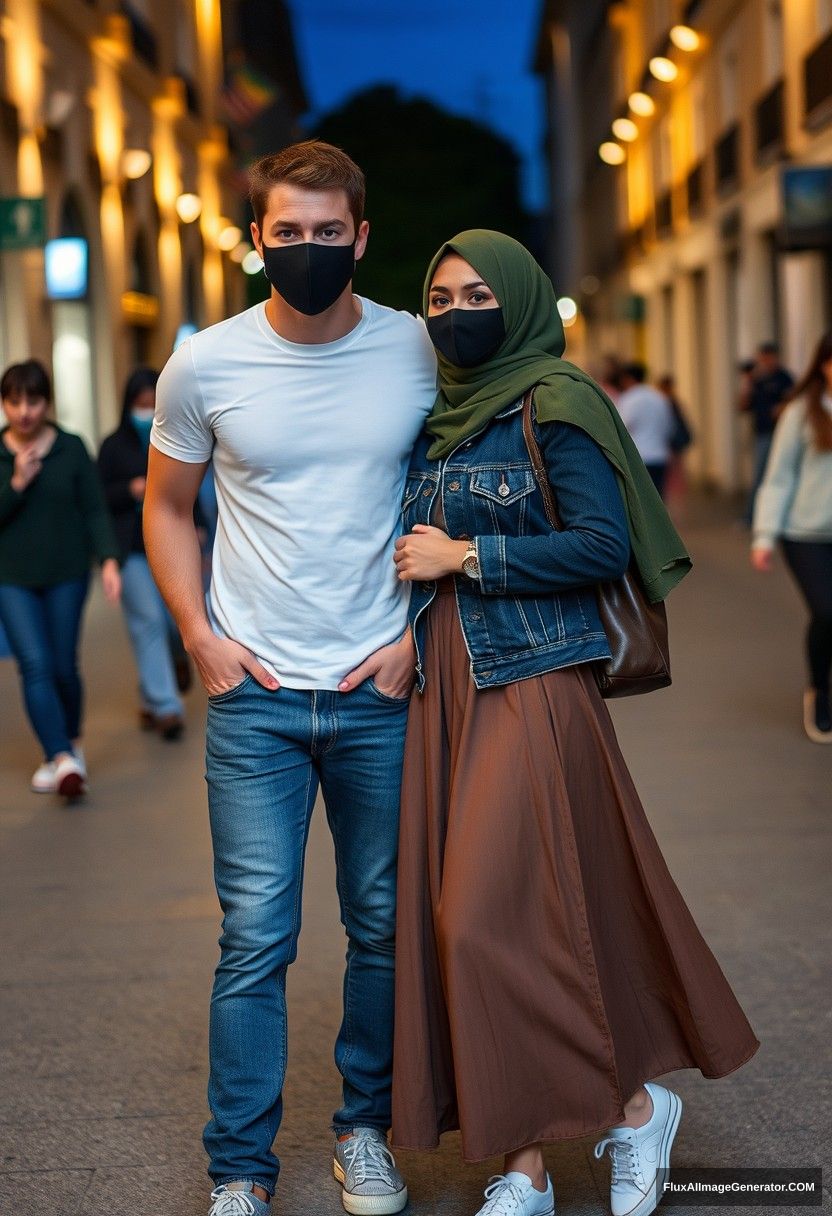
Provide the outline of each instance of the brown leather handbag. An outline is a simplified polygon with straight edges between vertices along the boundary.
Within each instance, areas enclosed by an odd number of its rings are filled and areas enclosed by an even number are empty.
[[[651,603],[647,598],[635,563],[631,561],[629,568],[620,579],[607,581],[596,585],[599,613],[612,653],[612,659],[598,661],[593,665],[597,683],[603,698],[615,698],[648,692],[671,685],[667,618],[664,602]],[[553,529],[560,531],[562,527],[543,457],[535,437],[532,422],[532,389],[523,398],[523,433],[538,487],[543,497],[547,519]]]

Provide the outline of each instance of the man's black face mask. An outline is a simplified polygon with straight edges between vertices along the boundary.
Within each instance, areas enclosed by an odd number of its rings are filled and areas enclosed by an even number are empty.
[[[296,311],[310,316],[322,313],[340,297],[352,278],[355,266],[355,240],[349,245],[327,245],[310,242],[274,247],[263,244],[264,273],[279,295]]]
[[[426,323],[429,335],[436,349],[453,365],[459,367],[471,367],[487,361],[497,350],[505,337],[505,326],[501,307],[475,310],[454,308],[437,315],[428,317]]]

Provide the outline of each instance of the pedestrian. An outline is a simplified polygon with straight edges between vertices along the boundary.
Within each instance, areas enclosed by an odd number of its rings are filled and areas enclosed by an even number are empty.
[[[398,881],[393,1146],[432,1149],[445,1131],[460,1128],[466,1162],[505,1154],[504,1173],[491,1180],[479,1216],[553,1216],[554,1197],[540,1145],[600,1133],[594,1155],[612,1154],[611,1211],[646,1216],[658,1203],[657,1172],[666,1168],[682,1107],[678,1095],[648,1079],[678,1068],[698,1068],[710,1078],[727,1075],[751,1057],[760,1045],[667,869],[623,759],[592,665],[610,655],[592,586],[623,575],[631,556],[652,600],[663,599],[690,568],[690,560],[614,407],[591,378],[561,358],[565,343],[550,281],[524,246],[498,232],[464,231],[438,251],[425,278],[424,312],[439,358],[439,394],[409,469],[396,561],[400,579],[414,582],[409,616],[416,640],[420,690],[410,707],[404,767]],[[564,528],[550,529],[524,437],[524,393],[533,388],[534,427]]]
[[[811,614],[806,635],[806,653],[810,684],[803,696],[803,717],[806,734],[815,743],[832,743],[832,713],[830,709],[830,672],[832,668],[832,331],[821,339],[805,374],[794,389],[777,422],[765,472],[756,496],[753,519],[752,562],[757,571],[768,572],[772,569],[774,548],[779,542],[784,558]]]
[[[343,1079],[343,1103],[333,1118],[333,1167],[346,1211],[394,1214],[407,1204],[407,1188],[387,1145],[391,1098],[395,883],[401,767],[408,704],[414,676],[413,644],[407,624],[407,588],[396,579],[392,559],[409,456],[435,395],[435,357],[423,322],[352,293],[352,275],[367,246],[364,175],[349,157],[329,144],[312,140],[263,157],[251,167],[252,235],[272,288],[269,300],[185,340],[159,377],[144,519],[149,562],[208,691],[207,780],[217,890],[225,916],[211,1008],[209,1103],[212,1115],[204,1136],[214,1183],[212,1216],[265,1213],[280,1169],[271,1146],[281,1121],[286,1055],[285,973],[296,955],[306,837],[319,783],[334,841],[338,890],[348,941],[343,1017],[334,1055]],[[207,611],[191,512],[208,460],[212,458],[219,512]]]
[[[622,368],[622,360],[615,354],[609,353],[602,356],[598,378],[601,389],[616,403],[620,393],[619,381]]]
[[[116,544],[93,464],[80,437],[64,430],[50,417],[51,383],[43,364],[31,359],[7,367],[0,381],[0,396],[8,425],[0,431],[0,618],[18,666],[27,716],[45,757],[31,779],[31,790],[75,799],[86,791],[87,767],[81,744],[83,693],[77,653],[92,560],[99,559],[105,596],[116,604],[121,593]]]
[[[670,406],[674,417],[674,424],[670,440],[670,456],[665,485],[665,497],[679,499],[683,498],[687,490],[687,483],[684,464],[684,455],[693,442],[694,436],[685,408],[682,404],[677,392],[675,378],[672,374],[664,374],[657,383],[658,390],[664,395]]]
[[[794,377],[781,364],[778,343],[771,341],[760,343],[755,361],[747,361],[740,367],[741,383],[738,409],[750,416],[753,430],[753,480],[746,507],[745,524],[750,527],[752,523],[755,497],[763,477],[777,420],[786,399],[794,387]]]
[[[178,680],[173,650],[181,651],[178,633],[150,572],[142,535],[142,512],[145,493],[150,433],[154,415],[158,372],[148,366],[134,369],[126,383],[119,426],[102,444],[98,461],[99,472],[119,545],[122,581],[122,606],[138,670],[140,700],[139,721],[142,729],[158,731],[163,739],[173,741],[181,737],[185,726],[179,681],[186,682],[185,672],[180,671]]]
[[[641,362],[633,361],[623,365],[619,375],[620,394],[616,405],[653,482],[660,495],[664,496],[667,472],[672,453],[671,441],[675,431],[675,419],[672,409],[665,396],[657,389],[646,383],[646,366]]]

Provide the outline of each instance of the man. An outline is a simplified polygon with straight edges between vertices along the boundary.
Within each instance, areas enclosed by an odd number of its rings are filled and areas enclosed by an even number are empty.
[[[265,1215],[280,1165],[270,1149],[281,1119],[286,1055],[285,971],[296,955],[306,837],[319,782],[334,840],[341,914],[348,936],[343,1019],[334,1054],[343,1078],[343,1104],[334,1116],[334,1171],[348,1212],[394,1213],[407,1203],[407,1190],[386,1143],[390,1119],[396,852],[401,763],[407,704],[414,674],[414,652],[406,624],[406,602],[392,562],[408,456],[435,395],[435,358],[422,321],[353,295],[351,279],[368,241],[363,173],[341,150],[312,140],[260,159],[251,169],[252,236],[273,289],[268,301],[188,339],[171,357],[159,380],[145,511],[147,547],[153,571],[208,691],[207,777],[217,890],[225,917],[211,1007],[209,1100],[212,1116],[204,1135],[214,1187],[211,1216]],[[213,461],[219,512],[208,612],[203,597],[192,505],[209,459]]]
[[[672,409],[666,397],[656,389],[646,383],[646,368],[641,362],[630,362],[622,366],[619,375],[619,384],[621,391],[617,404],[621,417],[635,444],[660,495],[664,495],[666,476],[671,454],[671,441],[675,422]]]
[[[753,481],[747,504],[745,518],[747,525],[751,526],[755,497],[764,475],[776,423],[786,398],[794,385],[794,378],[780,363],[779,346],[774,342],[765,342],[758,347],[756,361],[741,368],[742,379],[738,407],[741,412],[751,414],[754,438],[754,460]]]

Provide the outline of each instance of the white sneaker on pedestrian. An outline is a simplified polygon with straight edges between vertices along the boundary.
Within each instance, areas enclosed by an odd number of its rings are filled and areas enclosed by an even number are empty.
[[[78,797],[86,792],[86,783],[83,769],[74,756],[68,756],[57,762],[55,769],[55,792],[62,796],[70,799]]]
[[[268,1216],[271,1210],[270,1205],[253,1194],[253,1184],[247,1180],[220,1185],[211,1192],[212,1205],[207,1216]]]
[[[84,777],[86,780],[88,773],[84,751],[81,745],[74,745],[72,748],[72,753],[81,768]]]
[[[56,781],[55,776],[56,762],[53,760],[43,762],[32,776],[30,785],[33,792],[40,793],[56,793]]]
[[[547,1173],[547,1188],[545,1192],[538,1191],[528,1176],[520,1172],[511,1171],[503,1175],[492,1176],[485,1190],[486,1204],[478,1211],[477,1216],[554,1216],[555,1205],[552,1181]]]
[[[652,1099],[653,1111],[647,1123],[640,1128],[612,1127],[607,1136],[595,1145],[594,1154],[599,1159],[609,1148],[612,1162],[612,1173],[610,1203],[612,1216],[650,1216],[663,1196],[662,1185],[667,1176],[672,1145],[681,1117],[682,1101],[675,1093],[654,1083],[646,1082],[644,1086]]]
[[[333,1159],[333,1175],[342,1187],[342,1204],[346,1211],[357,1216],[389,1216],[402,1210],[408,1202],[408,1191],[383,1132],[375,1128],[355,1126],[352,1135],[336,1138]]]

